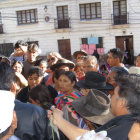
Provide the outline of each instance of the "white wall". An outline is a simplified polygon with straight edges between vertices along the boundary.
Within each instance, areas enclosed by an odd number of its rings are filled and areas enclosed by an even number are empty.
[[[4,28],[4,34],[0,34],[0,43],[15,43],[17,40],[22,39],[26,41],[39,41],[39,45],[42,50],[42,55],[46,55],[46,52],[54,51],[58,51],[58,47],[57,40],[60,39],[70,39],[71,45],[71,52],[73,52],[80,49],[81,38],[85,37],[96,36],[103,37],[103,44],[106,53],[110,48],[115,48],[115,36],[122,36],[133,35],[134,39],[134,52],[136,56],[140,51],[139,43],[140,33],[140,0],[127,0],[128,3],[127,8],[129,12],[129,18],[130,24],[126,25],[120,25],[112,26],[111,15],[113,13],[112,0],[85,0],[70,0],[9,0],[0,2],[0,11],[2,14],[3,19],[2,20]],[[86,3],[90,3],[92,2],[101,2],[102,8],[102,19],[89,21],[80,21],[79,8],[79,4]],[[54,24],[54,20],[57,16],[56,10],[56,6],[62,6],[64,5],[68,5],[69,15],[71,22],[72,28],[68,31],[59,33],[55,31]],[[16,11],[21,10],[33,9],[34,8],[38,8],[38,13],[39,23],[35,24],[23,25],[17,25]],[[49,23],[44,21],[45,16],[51,17]],[[44,12],[44,6],[47,5],[48,9],[47,13]],[[126,33],[123,34],[124,29]]]

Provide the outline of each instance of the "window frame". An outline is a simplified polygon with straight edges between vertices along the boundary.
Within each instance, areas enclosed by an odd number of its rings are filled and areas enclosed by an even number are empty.
[[[126,0],[121,0],[123,1],[117,0],[119,1],[113,1],[113,13],[115,16],[115,10],[118,9],[119,15],[117,16],[126,15],[127,13],[127,4]],[[114,7],[116,6],[115,3],[119,4],[118,5],[118,7]],[[125,6],[125,10],[124,9],[120,6]],[[120,3],[125,2],[125,5],[124,5]],[[123,12],[124,12],[126,13],[124,14]],[[123,10],[125,11],[121,11]]]
[[[35,9],[30,9],[24,10],[16,11],[17,17],[17,23],[18,25],[22,25],[31,24],[38,23],[38,13],[37,8]],[[24,19],[23,17],[24,14]],[[33,19],[32,17],[33,14]],[[28,16],[27,14],[28,12]]]
[[[101,6],[101,2],[97,2],[95,3],[91,3],[79,4],[80,14],[80,20],[88,20],[101,19],[102,17]],[[94,8],[95,12],[95,18],[93,18],[94,13],[93,15],[92,12],[92,4],[95,4],[95,10]],[[86,7],[88,4],[90,8],[89,11],[90,11],[90,15],[87,15],[86,12],[87,8]],[[98,6],[99,8],[99,6],[96,5],[100,4],[100,13],[100,17],[98,17],[97,8]],[[81,10],[81,6],[84,6],[84,15],[83,15],[82,15]],[[87,18],[87,16],[90,16],[90,18]],[[84,16],[84,18],[82,17],[83,16]]]
[[[56,7],[57,11],[57,18],[61,20],[64,20],[69,18],[68,5],[64,5],[62,6],[58,6]],[[63,19],[59,18],[59,12],[61,11],[62,13],[62,18]],[[67,10],[65,12],[65,8],[67,8]],[[67,17],[65,17],[65,15],[66,13],[67,15]],[[58,9],[61,8],[63,9],[61,10]],[[67,13],[66,12],[67,11]]]

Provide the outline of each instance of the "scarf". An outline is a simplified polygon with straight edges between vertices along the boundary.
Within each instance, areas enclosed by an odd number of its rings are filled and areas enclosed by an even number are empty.
[[[71,112],[73,112],[79,119],[78,115],[79,116],[76,112],[72,106],[72,101],[82,96],[82,94],[80,93],[75,92],[71,93],[66,93],[60,92],[60,93],[55,99],[55,103],[57,108],[61,110],[62,110],[63,105],[67,105],[68,106],[68,110]]]

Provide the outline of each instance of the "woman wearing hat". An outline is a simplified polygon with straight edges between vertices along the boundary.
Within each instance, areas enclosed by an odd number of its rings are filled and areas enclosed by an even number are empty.
[[[52,71],[53,72],[56,70],[60,70],[69,71],[69,70],[74,68],[74,66],[75,66],[73,62],[63,58],[59,60],[58,60],[56,64],[52,65],[50,68]],[[47,80],[45,83],[47,84],[45,85],[49,85],[53,86],[53,79],[52,81],[53,73]]]
[[[77,51],[73,53],[74,60],[75,58],[76,60],[77,63],[81,61],[84,56],[87,56],[87,53],[83,50],[79,50],[81,51]]]
[[[74,73],[70,71],[66,71],[62,73],[58,79],[60,91],[58,96],[55,99],[55,103],[58,109],[62,110],[66,113],[64,113],[64,118],[72,123],[76,125],[78,125],[77,120],[79,117],[77,113],[76,113],[72,107],[72,104],[73,100],[74,100],[82,96],[81,93],[74,90],[74,86],[76,82],[76,77]]]

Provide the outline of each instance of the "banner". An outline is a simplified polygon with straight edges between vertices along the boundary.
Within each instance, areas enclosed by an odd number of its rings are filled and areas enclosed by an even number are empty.
[[[99,44],[99,38],[97,37],[88,37],[88,44]]]
[[[93,54],[94,52],[95,49],[96,51],[96,44],[89,44],[89,54]]]

